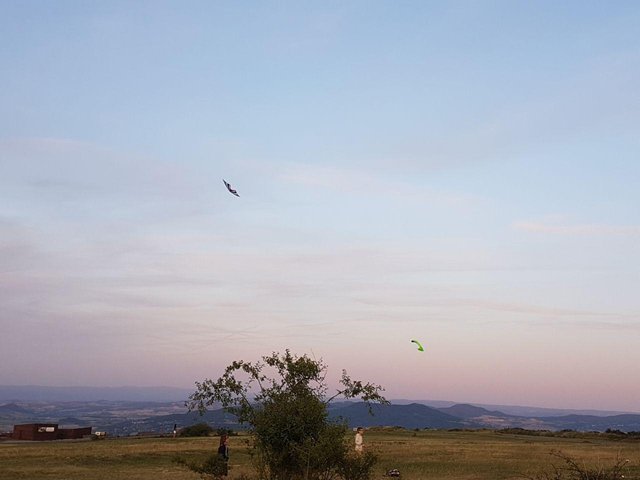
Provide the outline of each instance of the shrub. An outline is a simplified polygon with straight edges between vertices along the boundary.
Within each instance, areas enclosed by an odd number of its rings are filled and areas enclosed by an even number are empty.
[[[376,456],[370,452],[365,452],[362,454],[351,454],[344,457],[343,458],[338,468],[339,477],[345,480],[367,480],[371,478],[373,468],[377,460]]]
[[[199,423],[183,428],[180,432],[180,436],[185,437],[194,437],[209,436],[213,431],[212,427],[205,423]]]
[[[216,454],[211,454],[206,457],[202,463],[188,462],[180,457],[176,457],[173,461],[178,464],[184,466],[206,478],[210,477],[217,480],[222,478],[227,475],[227,469],[228,469],[226,461],[221,457]]]
[[[544,472],[534,477],[524,477],[530,480],[620,480],[625,478],[624,471],[629,460],[624,460],[618,457],[613,465],[607,466],[588,467],[584,465],[580,465],[575,459],[561,452],[554,451],[550,453],[564,462],[563,466],[552,465],[552,472]]]

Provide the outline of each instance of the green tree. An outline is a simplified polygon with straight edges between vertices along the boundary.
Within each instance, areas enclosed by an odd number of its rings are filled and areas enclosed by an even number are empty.
[[[336,478],[346,478],[341,473],[350,458],[345,436],[347,429],[346,424],[328,421],[327,405],[336,398],[361,398],[371,408],[372,403],[389,404],[380,392],[385,390],[378,385],[351,379],[343,369],[338,390],[329,398],[326,382],[327,366],[320,360],[312,359],[305,355],[298,357],[286,350],[283,355],[276,353],[262,358],[263,362],[234,361],[216,381],[208,379],[196,383],[196,391],[191,395],[187,405],[191,410],[197,409],[203,414],[209,406],[220,403],[225,410],[237,416],[240,422],[248,424],[254,436],[253,450],[260,478],[272,480],[290,480],[302,478],[312,480],[330,480]],[[365,472],[357,478],[365,479],[369,475]],[[373,460],[368,463],[368,472],[373,466]]]

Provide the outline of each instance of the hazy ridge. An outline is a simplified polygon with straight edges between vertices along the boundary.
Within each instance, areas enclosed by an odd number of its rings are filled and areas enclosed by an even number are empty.
[[[170,387],[54,387],[32,386],[0,386],[0,430],[9,431],[15,423],[55,422],[68,426],[90,426],[118,435],[127,435],[138,432],[170,432],[174,424],[184,426],[203,421],[217,427],[242,428],[233,416],[219,409],[211,410],[202,417],[196,412],[188,412],[183,402],[192,390]],[[330,404],[329,413],[331,418],[344,420],[351,426],[397,426],[408,428],[460,429],[465,428],[523,428],[535,430],[557,430],[602,431],[609,429],[628,431],[640,431],[640,414],[587,410],[555,409],[532,407],[467,404],[442,401],[429,401],[391,400],[392,404],[387,406],[373,405],[374,416],[369,415],[368,407],[360,402],[341,401]]]

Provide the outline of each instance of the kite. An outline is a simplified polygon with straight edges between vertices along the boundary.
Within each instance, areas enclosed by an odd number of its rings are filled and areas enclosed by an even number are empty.
[[[424,351],[424,349],[420,342],[419,342],[416,340],[411,340],[412,343],[416,343],[418,347],[419,352],[420,351]]]
[[[239,197],[239,195],[236,190],[233,189],[230,184],[223,179],[223,181],[225,185],[229,192],[238,197]]]

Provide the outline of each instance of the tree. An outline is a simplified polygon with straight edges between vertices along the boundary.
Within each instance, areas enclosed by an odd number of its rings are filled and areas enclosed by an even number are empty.
[[[380,392],[385,390],[378,385],[351,379],[343,369],[340,382],[341,387],[329,398],[327,394],[328,388],[325,382],[327,367],[321,360],[317,361],[305,355],[298,357],[286,350],[283,356],[275,352],[271,355],[262,357],[263,362],[234,361],[216,381],[208,379],[196,383],[196,390],[189,398],[187,405],[190,410],[198,409],[202,413],[211,406],[219,402],[225,410],[235,415],[241,423],[249,424],[254,437],[253,451],[261,478],[272,480],[289,480],[303,478],[313,480],[328,480],[341,477],[340,471],[349,457],[345,436],[347,429],[346,424],[328,421],[327,405],[336,398],[360,398],[368,405],[370,413],[372,403],[389,404]],[[374,462],[369,462],[369,472]]]

